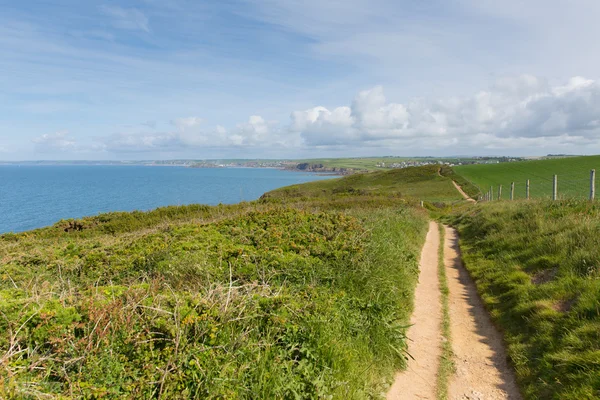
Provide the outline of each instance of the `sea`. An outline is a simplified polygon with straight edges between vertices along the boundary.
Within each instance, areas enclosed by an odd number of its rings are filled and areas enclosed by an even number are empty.
[[[70,165],[1,165],[0,170],[0,233],[25,231],[50,225],[62,219],[77,218],[115,211],[151,210],[158,207],[171,205],[204,204],[210,205],[229,204],[258,199],[264,193],[283,186],[333,178],[326,175],[266,168],[194,168],[170,166]]]

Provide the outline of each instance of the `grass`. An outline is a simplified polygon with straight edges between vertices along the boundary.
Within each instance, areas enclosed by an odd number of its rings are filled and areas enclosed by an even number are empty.
[[[410,201],[383,194],[387,177],[383,176],[377,193],[348,195],[345,185],[331,197],[302,198],[266,197],[261,201],[228,206],[203,206],[167,207],[148,212],[106,214],[77,221],[62,221],[51,227],[17,234],[0,235],[0,333],[0,394],[0,398],[153,398],[378,398],[405,361],[405,330],[410,316],[418,268],[418,257],[427,227],[427,212],[409,206]],[[69,228],[80,225],[81,231]]]
[[[446,400],[448,396],[449,377],[455,372],[454,355],[452,348],[449,303],[449,292],[444,255],[444,246],[445,230],[443,225],[438,224],[440,236],[440,244],[438,254],[438,275],[441,295],[442,317],[442,335],[443,339],[441,349],[440,362],[437,376],[436,389],[436,395],[438,400]]]
[[[515,368],[519,384],[526,399],[600,399],[600,252],[600,204],[585,201],[565,200],[556,202],[546,201],[524,201],[489,203],[464,209],[452,218],[459,231],[465,265],[473,277],[481,295],[494,320],[502,330],[508,346],[508,354]]]
[[[494,198],[497,198],[499,184],[503,186],[502,199],[509,199],[511,182],[515,182],[515,199],[521,199],[526,197],[526,181],[530,179],[530,197],[535,198],[548,198],[552,197],[553,175],[558,174],[558,189],[559,197],[588,199],[589,193],[590,169],[596,169],[600,172],[600,156],[588,156],[584,157],[573,157],[531,161],[511,162],[496,164],[484,164],[460,166],[454,167],[456,173],[480,188],[482,192],[486,192],[493,186]]]
[[[264,199],[291,198],[301,199],[312,198],[329,198],[334,195],[341,196],[385,196],[400,197],[410,200],[425,200],[431,202],[446,202],[459,201],[463,198],[453,185],[450,176],[444,176],[446,172],[450,175],[451,171],[447,167],[443,168],[436,165],[414,167],[373,172],[366,174],[356,174],[340,178],[314,182],[300,185],[294,185],[275,190],[264,195]],[[442,169],[442,174],[437,173]]]

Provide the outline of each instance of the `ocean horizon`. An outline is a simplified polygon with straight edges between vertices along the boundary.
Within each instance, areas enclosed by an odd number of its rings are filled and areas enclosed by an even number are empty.
[[[284,170],[273,168],[194,168],[175,166],[119,165],[13,165],[0,165],[0,233],[27,231],[52,225],[62,219],[78,218],[116,211],[145,211],[168,205],[204,204],[208,205],[227,204],[256,200],[264,193],[280,187],[312,181],[333,178],[329,175]]]

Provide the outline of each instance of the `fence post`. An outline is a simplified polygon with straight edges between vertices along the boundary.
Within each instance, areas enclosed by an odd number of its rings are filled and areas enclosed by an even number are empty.
[[[552,198],[554,201],[557,200],[558,190],[558,186],[557,188],[558,183],[558,179],[557,175],[553,175],[553,193]]]
[[[502,200],[502,185],[499,185],[498,193],[498,197],[497,200]]]
[[[526,182],[526,199],[529,200],[530,198],[530,182],[529,178]]]
[[[513,181],[511,184],[510,199],[511,201],[514,200],[514,194],[515,184]]]
[[[590,172],[590,200],[594,200],[595,198],[595,173],[596,173],[595,169],[592,169]]]
[[[495,200],[493,198],[493,186],[490,186],[490,192],[489,190],[490,196],[490,201],[491,201]]]

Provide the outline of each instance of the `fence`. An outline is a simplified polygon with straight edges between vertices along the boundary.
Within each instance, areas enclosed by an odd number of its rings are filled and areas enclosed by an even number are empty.
[[[478,200],[481,201],[508,200],[538,198],[549,198],[556,200],[563,198],[576,198],[594,200],[596,196],[596,169],[590,171],[589,178],[583,178],[579,175],[559,175],[555,174],[551,177],[537,176],[533,177],[522,182],[511,182],[508,185],[500,183],[494,185],[490,185],[489,189],[485,191],[480,188],[481,194]]]

